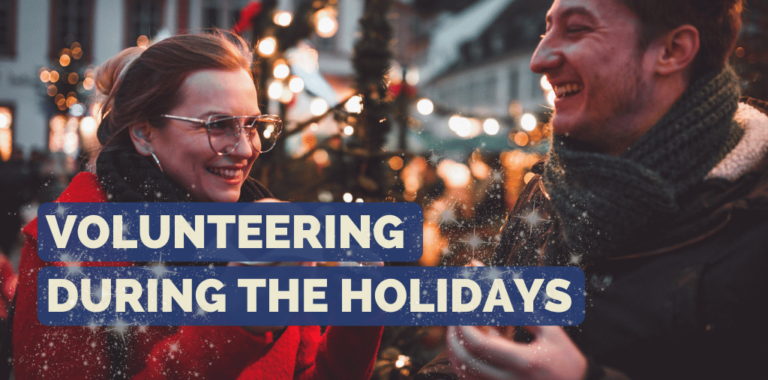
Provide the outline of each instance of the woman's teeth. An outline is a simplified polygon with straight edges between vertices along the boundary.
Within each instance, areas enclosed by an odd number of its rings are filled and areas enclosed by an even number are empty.
[[[206,168],[207,171],[213,174],[221,177],[227,179],[236,179],[240,177],[241,170],[227,169],[212,168],[208,167],[210,168]]]
[[[565,84],[567,85],[554,86],[554,90],[558,98],[562,98],[568,96],[581,92],[584,88],[584,86],[579,84]]]

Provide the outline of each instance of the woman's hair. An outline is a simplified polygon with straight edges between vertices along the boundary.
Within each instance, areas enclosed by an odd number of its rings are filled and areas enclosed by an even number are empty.
[[[128,132],[128,127],[141,122],[150,122],[154,127],[161,128],[166,124],[160,115],[169,112],[181,99],[180,89],[186,78],[195,71],[208,69],[231,70],[244,69],[251,75],[252,54],[246,42],[237,35],[216,31],[212,34],[180,35],[161,40],[147,48],[135,47],[127,48],[103,64],[97,73],[96,84],[100,93],[106,96],[101,109],[103,118],[97,132],[102,151],[123,148],[133,148]]]

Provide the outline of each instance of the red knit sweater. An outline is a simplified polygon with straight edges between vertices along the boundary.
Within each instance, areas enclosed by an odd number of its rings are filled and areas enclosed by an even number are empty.
[[[323,336],[318,326],[289,326],[276,341],[271,333],[256,336],[239,327],[215,326],[185,326],[181,327],[133,327],[127,339],[128,354],[125,361],[128,378],[137,379],[369,379],[382,333],[382,327],[329,327]],[[15,379],[108,379],[110,375],[110,359],[107,346],[108,327],[49,327],[41,324],[37,317],[37,274],[43,266],[66,266],[74,263],[50,263],[42,261],[37,253],[37,219],[23,229],[26,239],[20,264],[13,332]],[[70,185],[59,198],[58,202],[106,202],[107,197],[96,176],[89,173],[81,173],[75,177]],[[104,266],[129,265],[124,263],[77,263],[84,266]]]

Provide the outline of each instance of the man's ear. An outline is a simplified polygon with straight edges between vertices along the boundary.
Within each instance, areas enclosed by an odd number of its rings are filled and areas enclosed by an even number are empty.
[[[658,43],[662,44],[659,55],[656,60],[656,73],[662,75],[669,75],[680,71],[689,70],[700,49],[700,39],[699,32],[693,25],[682,25],[665,34],[659,38]]]
[[[129,135],[138,153],[145,156],[149,156],[153,153],[153,149],[151,143],[151,138],[152,134],[148,123],[140,123],[129,126]]]

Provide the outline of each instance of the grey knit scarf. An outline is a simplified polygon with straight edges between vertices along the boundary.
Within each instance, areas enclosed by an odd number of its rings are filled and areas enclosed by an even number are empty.
[[[721,71],[712,72],[699,79],[689,88],[664,117],[620,157],[590,151],[577,141],[561,136],[554,137],[543,175],[544,184],[550,195],[552,205],[560,223],[561,233],[571,254],[581,255],[587,260],[630,254],[633,245],[653,237],[658,232],[657,227],[680,211],[680,204],[686,193],[703,180],[706,174],[734,148],[744,133],[734,120],[740,94],[738,78],[731,68],[727,67]]]

